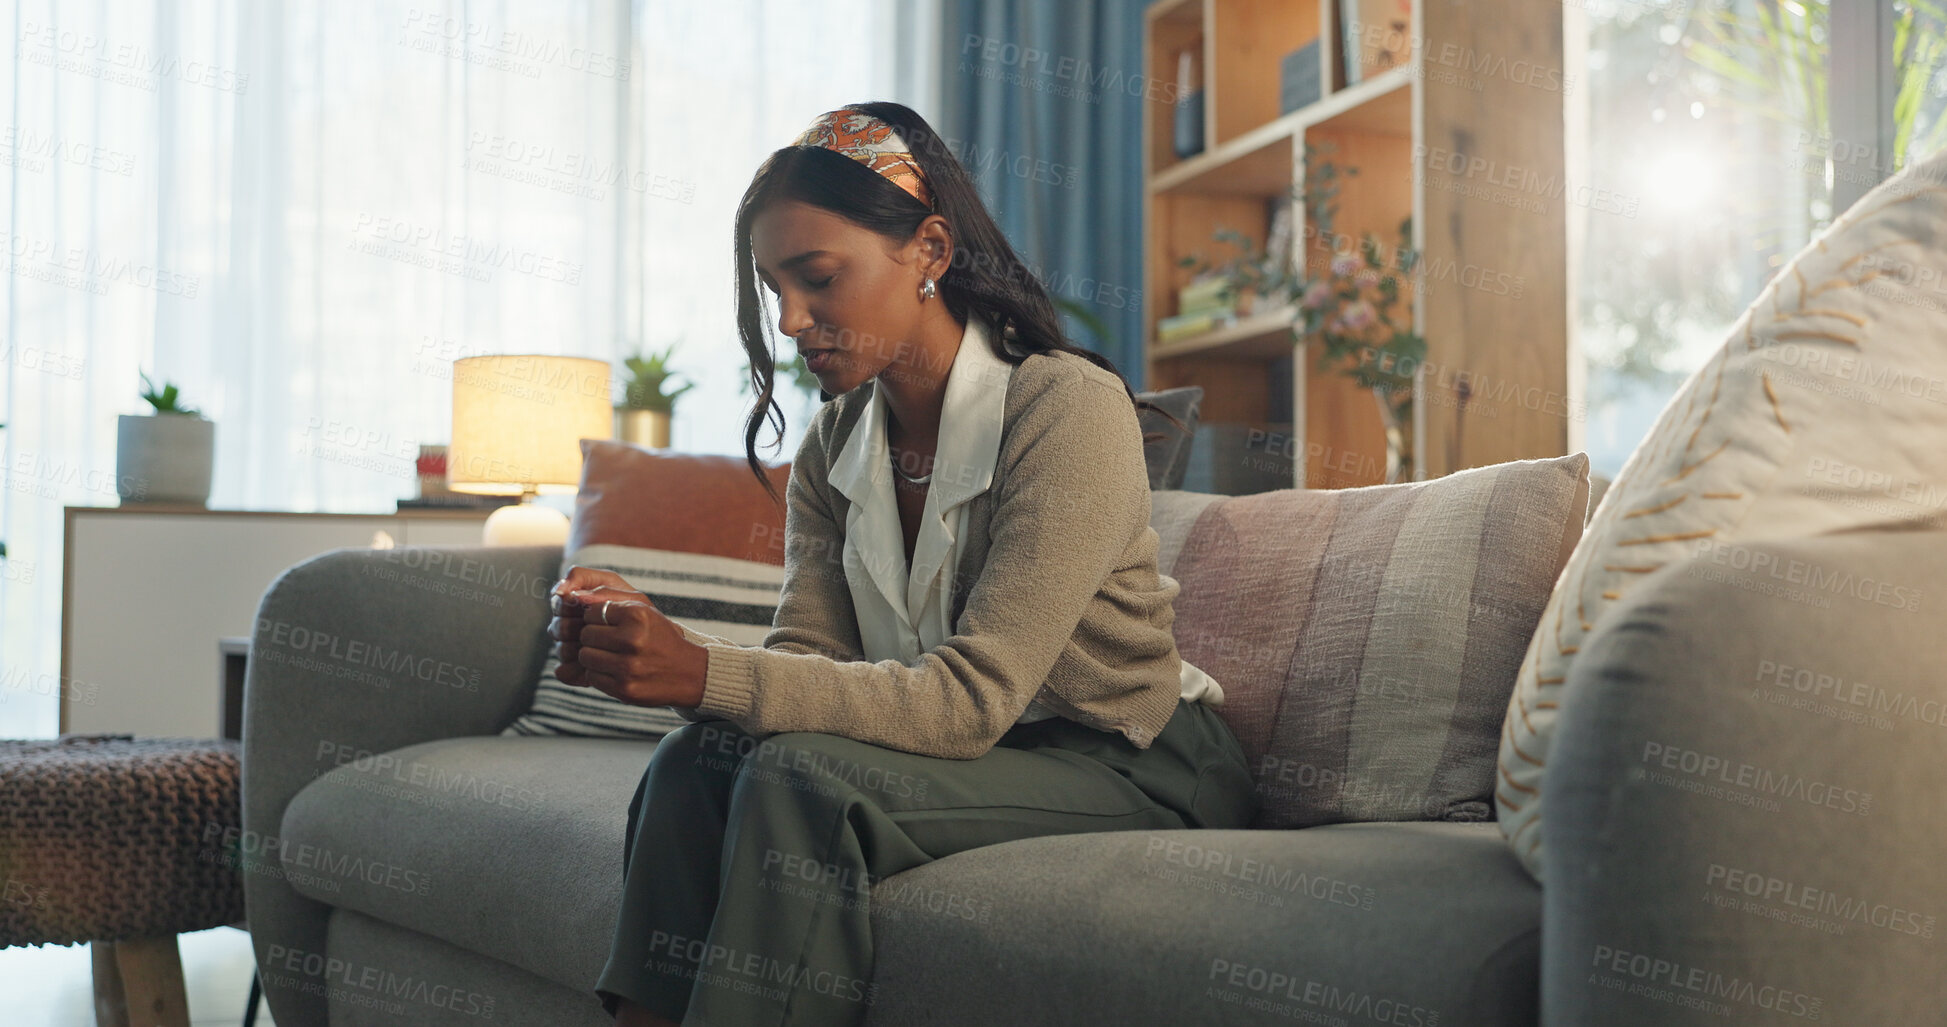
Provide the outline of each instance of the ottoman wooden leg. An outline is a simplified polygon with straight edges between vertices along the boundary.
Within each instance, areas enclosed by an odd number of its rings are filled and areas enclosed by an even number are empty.
[[[94,991],[98,1027],[189,1027],[186,993],[176,936],[92,943]]]
[[[116,957],[114,942],[97,941],[91,943],[92,975],[94,992],[95,1020],[97,1027],[129,1027],[127,1005]]]

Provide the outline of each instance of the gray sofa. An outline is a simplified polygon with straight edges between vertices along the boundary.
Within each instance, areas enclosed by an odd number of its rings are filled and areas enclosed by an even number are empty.
[[[1937,597],[1898,613],[1843,599],[1823,609],[1673,565],[1644,582],[1590,640],[1569,684],[1552,759],[1546,890],[1524,874],[1492,824],[1347,824],[1288,831],[1116,832],[1026,839],[954,855],[876,884],[873,1025],[1346,1023],[1420,1025],[1779,1023],[1935,1023],[1947,970],[1930,918],[1947,911],[1947,887],[1933,861],[1947,846],[1941,728],[1901,716],[1890,730],[1869,730],[1787,704],[1727,702],[1766,664],[1818,668],[1938,703],[1947,693],[1940,666],[1947,621]],[[338,550],[290,568],[263,596],[247,678],[243,789],[247,903],[256,955],[279,1027],[380,1024],[606,1024],[589,986],[604,963],[619,897],[625,812],[654,743],[497,737],[526,706],[545,654],[546,591],[559,569],[558,548]],[[1871,794],[1870,815],[1842,815],[1803,801],[1762,809],[1637,777],[1648,743],[1794,772]],[[1755,552],[1908,581],[1947,580],[1947,534],[1912,532],[1755,547]],[[1752,880],[1854,898],[1876,911],[1833,932],[1734,907]]]

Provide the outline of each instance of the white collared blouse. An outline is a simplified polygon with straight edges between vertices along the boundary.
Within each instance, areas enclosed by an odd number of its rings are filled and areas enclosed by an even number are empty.
[[[886,432],[887,410],[876,380],[868,384],[874,395],[832,468],[829,482],[851,501],[846,518],[843,561],[866,661],[891,659],[910,666],[953,634],[950,616],[953,569],[957,566],[968,501],[990,488],[998,460],[1007,390],[1015,366],[992,352],[989,331],[980,318],[971,317],[948,374],[932,474],[911,561],[907,563]],[[1224,697],[1219,683],[1187,661],[1182,661],[1181,699],[1220,706]],[[1028,723],[1059,715],[1033,699],[1016,723]]]

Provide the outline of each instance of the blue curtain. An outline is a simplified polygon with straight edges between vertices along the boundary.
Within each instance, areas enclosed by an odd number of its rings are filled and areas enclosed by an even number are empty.
[[[1003,231],[1057,301],[1078,302],[1103,322],[1107,337],[1098,338],[1083,321],[1067,316],[1070,339],[1111,359],[1135,390],[1144,388],[1141,353],[1143,288],[1141,118],[1145,103],[1168,103],[1175,85],[1148,79],[1142,52],[1145,0],[942,0],[941,110],[929,119],[970,172]]]

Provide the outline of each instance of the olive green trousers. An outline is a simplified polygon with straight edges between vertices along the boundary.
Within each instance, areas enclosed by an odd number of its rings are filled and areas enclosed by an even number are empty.
[[[1248,827],[1259,805],[1243,749],[1213,708],[1182,701],[1150,747],[1140,750],[1124,736],[1058,717],[1012,727],[988,753],[968,761],[913,754],[826,733],[799,732],[753,735],[722,719],[685,725],[660,740],[631,804],[624,851],[625,887],[610,957],[594,988],[611,1014],[622,996],[687,1027],[849,1027],[863,1022],[875,995],[868,901],[873,883],[959,851],[1034,836],[1108,831]]]

